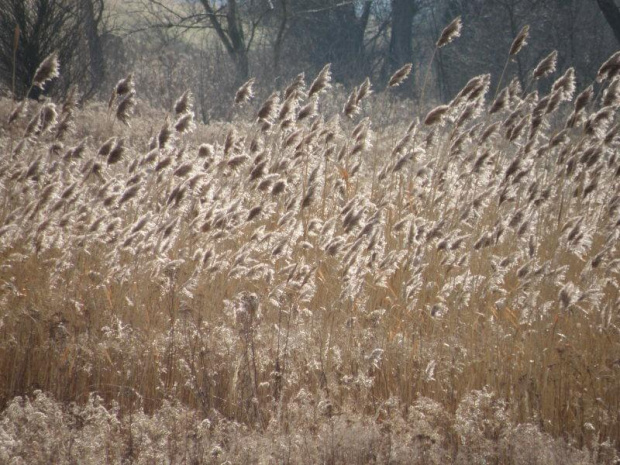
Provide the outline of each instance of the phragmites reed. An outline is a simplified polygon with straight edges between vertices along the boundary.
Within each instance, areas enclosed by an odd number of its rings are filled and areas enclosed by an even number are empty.
[[[620,181],[620,80],[609,67],[603,85],[592,84],[572,102],[574,72],[552,73],[558,57],[548,49],[531,71],[511,69],[495,98],[488,98],[490,75],[469,76],[453,99],[409,108],[395,102],[389,89],[374,103],[368,78],[346,93],[327,94],[317,85],[309,98],[302,75],[254,109],[233,105],[231,93],[226,121],[201,124],[184,87],[157,116],[150,108],[131,118],[131,131],[116,121],[114,113],[125,98],[137,98],[132,85],[121,85],[112,107],[61,108],[62,100],[28,101],[28,111],[6,96],[0,131],[0,146],[7,155],[0,162],[1,332],[18,341],[1,346],[0,454],[7,463],[29,456],[31,464],[121,462],[127,456],[151,457],[152,463],[245,463],[250,455],[265,463],[301,450],[289,433],[293,429],[302,437],[305,462],[368,463],[368,447],[395,463],[548,463],[561,456],[564,464],[616,463],[619,427],[612,417],[620,400],[620,377],[612,376],[620,356],[618,297],[614,284],[619,270]],[[66,121],[76,127],[61,141],[55,136]],[[389,85],[396,86],[412,71],[408,64]],[[75,428],[77,418],[88,418],[88,428]],[[581,126],[561,127],[572,115]],[[531,89],[523,90],[518,80],[526,75]],[[74,446],[47,449],[56,440]]]
[[[37,114],[33,116],[26,127],[26,129],[24,133],[24,138],[27,138],[39,133],[38,132],[40,124],[40,113],[37,113]]]
[[[486,75],[481,75],[470,79],[453,100],[451,103],[451,106],[456,107],[461,104],[465,100],[469,101],[474,100],[486,91],[485,88],[488,84],[487,82],[490,81],[490,76]]]
[[[396,87],[402,84],[406,80],[410,73],[413,65],[410,63],[403,66],[395,72],[390,78],[388,82],[388,88]]]
[[[620,102],[620,78],[615,78],[609,85],[605,91],[603,95],[603,99],[602,104],[604,106],[617,106]]]
[[[112,149],[115,145],[117,141],[117,137],[113,137],[111,138],[110,138],[102,144],[98,151],[98,155],[103,157],[107,157]]]
[[[324,91],[331,87],[331,64],[327,64],[319,73],[315,80],[313,82],[308,93],[308,97],[311,97]]]
[[[575,70],[571,66],[565,73],[565,74],[556,80],[552,87],[552,92],[561,91],[563,100],[571,100],[575,91],[576,82],[575,77]]]
[[[452,21],[449,25],[444,28],[436,44],[436,48],[441,48],[447,45],[460,36],[462,28],[462,21],[460,16]]]
[[[296,120],[301,121],[305,119],[310,118],[318,114],[318,102],[317,98],[313,98],[305,105],[300,109]]]
[[[534,70],[533,75],[534,79],[544,78],[555,72],[557,64],[558,53],[556,49],[547,56],[541,60]]]
[[[512,58],[516,56],[522,49],[527,43],[527,40],[529,36],[529,25],[525,25],[521,30],[517,36],[513,41],[510,48],[508,56],[501,74],[498,82],[494,98],[498,97],[499,90],[504,78],[508,65]]]
[[[297,93],[303,92],[305,85],[305,75],[302,71],[302,73],[298,74],[292,83],[285,89],[284,96],[285,100],[289,98],[292,94]]]
[[[359,87],[358,90],[357,95],[357,99],[356,103],[359,105],[363,99],[367,97],[372,94],[371,83],[369,78],[367,77]]]
[[[177,132],[181,134],[192,132],[195,128],[194,113],[190,111],[180,116],[180,117],[176,122],[174,127]]]
[[[270,121],[274,119],[278,111],[279,101],[279,93],[276,91],[271,94],[258,111],[257,118],[264,121]]]
[[[514,40],[512,44],[510,49],[509,54],[512,57],[517,55],[527,43],[527,40],[529,36],[530,25],[525,25]]]
[[[27,99],[24,99],[17,104],[15,108],[10,114],[8,120],[7,120],[9,125],[11,124],[18,119],[25,113],[27,109],[28,101]]]
[[[594,93],[593,85],[591,85],[579,94],[575,101],[575,105],[574,112],[576,113],[580,113],[592,100]]]
[[[128,188],[127,188],[119,200],[118,204],[120,206],[127,202],[136,197],[142,187],[138,184],[136,184],[132,186]]]
[[[291,116],[297,108],[298,102],[297,94],[293,93],[283,103],[280,108],[278,115],[277,120],[281,122],[281,124],[287,124],[284,122],[290,122]]]
[[[214,154],[214,149],[212,145],[208,144],[202,144],[199,146],[198,153],[198,157],[201,158],[212,158]]]
[[[34,76],[32,84],[33,87],[37,87],[43,89],[46,82],[59,76],[60,75],[59,71],[60,67],[57,54],[54,52],[44,59],[37,69]]]
[[[135,84],[133,80],[133,73],[130,73],[126,78],[119,80],[115,87],[115,94],[118,96],[122,96],[131,92],[135,88]]]
[[[361,110],[360,106],[357,104],[358,98],[358,90],[356,86],[352,91],[347,100],[344,106],[343,111],[345,115],[350,118],[358,114]]]
[[[433,125],[441,121],[443,117],[450,109],[450,105],[440,105],[431,110],[426,116],[424,120],[424,124],[428,126]]]
[[[16,80],[17,58],[17,52],[19,43],[20,33],[21,33],[19,25],[16,25],[14,30],[13,47],[12,73],[12,85],[11,90],[14,99],[15,97],[15,86]]]
[[[248,222],[254,219],[258,216],[259,216],[262,211],[262,206],[258,205],[250,209],[246,218],[246,222]]]
[[[566,124],[566,128],[572,128],[578,125],[583,118],[582,113],[584,108],[592,101],[594,93],[593,89],[593,85],[591,85],[580,93],[575,100],[574,110],[573,111],[567,120]]]
[[[254,96],[253,89],[253,85],[255,81],[255,78],[251,78],[238,89],[235,95],[234,100],[234,104],[239,104],[248,103]]]
[[[439,49],[447,45],[460,36],[462,27],[462,21],[460,15],[444,28],[437,42],[425,74],[424,82],[422,88],[420,100],[421,106],[424,106],[425,93],[435,57]]]
[[[611,56],[599,69],[596,79],[599,83],[612,78],[616,76],[620,73],[620,50]]]
[[[111,109],[118,97],[122,97],[134,91],[135,85],[133,78],[133,73],[130,73],[127,77],[118,81],[113,90],[108,103],[108,108]]]
[[[72,85],[69,90],[65,99],[62,106],[61,113],[64,115],[71,115],[75,109],[77,105],[78,101],[78,89],[77,85]]]
[[[39,132],[43,133],[50,129],[50,128],[56,124],[57,120],[57,115],[56,106],[52,103],[47,103],[40,109],[40,125]]]
[[[65,114],[55,126],[55,140],[63,140],[66,135],[72,130],[73,130],[75,126],[71,116],[71,114]]]
[[[132,89],[121,101],[118,106],[116,112],[116,118],[123,123],[129,127],[129,119],[133,112],[134,108],[136,104],[135,95],[135,91]]]
[[[176,101],[174,105],[174,112],[176,116],[182,115],[184,113],[192,111],[193,105],[193,98],[192,94],[190,90],[186,90]]]
[[[493,114],[498,112],[505,108],[509,101],[509,90],[506,86],[499,94],[491,106],[489,110],[489,114]]]
[[[160,149],[164,149],[167,146],[173,135],[173,131],[170,128],[170,124],[168,120],[166,121],[160,130],[157,137],[157,142]]]
[[[111,150],[107,158],[107,163],[110,165],[118,163],[122,159],[124,154],[126,150],[125,145],[125,139],[121,139],[116,142],[114,147]]]

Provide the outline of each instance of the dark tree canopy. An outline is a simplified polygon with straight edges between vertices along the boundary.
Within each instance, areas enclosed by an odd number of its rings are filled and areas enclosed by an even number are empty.
[[[37,88],[30,88],[32,79],[37,68],[44,59],[53,52],[57,54],[62,67],[62,79],[55,85],[61,93],[74,83],[84,83],[84,92],[91,92],[100,84],[105,73],[105,66],[98,28],[102,20],[103,8],[103,0],[0,0],[0,82],[9,89],[13,90],[13,79],[15,79],[15,94],[22,97],[30,89],[30,97],[37,98],[41,91]],[[16,50],[14,43],[18,38]]]

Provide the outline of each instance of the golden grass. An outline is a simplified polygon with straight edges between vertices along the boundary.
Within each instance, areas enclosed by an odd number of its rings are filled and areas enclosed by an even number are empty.
[[[266,106],[257,102],[231,125],[195,126],[188,93],[179,112],[133,117],[119,97],[109,108],[64,109],[51,121],[49,104],[32,103],[8,123],[12,105],[3,101],[0,172],[0,399],[5,411],[0,432],[24,401],[12,399],[40,390],[62,403],[87,407],[102,401],[112,417],[129,427],[115,432],[125,443],[118,456],[138,458],[131,415],[168,415],[171,405],[193,418],[191,429],[200,421],[232,421],[240,438],[275,430],[284,438],[297,427],[310,437],[335,439],[348,428],[361,428],[382,444],[387,427],[411,453],[409,438],[418,426],[432,420],[439,445],[414,446],[420,463],[490,460],[494,463],[518,462],[517,440],[551,443],[549,437],[563,437],[572,448],[589,450],[588,460],[602,460],[602,444],[613,450],[620,439],[620,359],[618,274],[619,180],[616,82],[617,68],[595,85],[597,93],[574,109],[570,70],[556,82],[548,96],[526,95],[513,83],[501,94],[501,106],[486,99],[490,81],[485,75],[473,80],[453,101],[430,112],[423,123],[406,119],[389,127],[373,127],[373,105],[381,105],[381,96],[350,96],[346,119],[322,107],[329,84],[329,67],[325,67],[308,92],[299,80],[286,99],[273,94]],[[351,450],[339,458],[337,445],[317,446],[315,460],[346,463],[359,445],[349,436]],[[55,125],[70,121],[70,130],[55,131]],[[31,402],[50,402],[39,392]]]

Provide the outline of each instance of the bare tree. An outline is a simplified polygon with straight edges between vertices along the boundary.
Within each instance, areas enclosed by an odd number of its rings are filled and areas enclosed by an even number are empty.
[[[79,84],[87,95],[91,95],[99,86],[104,75],[104,65],[103,52],[100,40],[100,26],[102,22],[104,7],[103,0],[0,0],[0,82],[13,91],[18,96],[24,96],[28,91],[31,98],[38,98],[41,92],[39,88],[30,88],[31,81],[38,66],[44,58],[53,52],[57,53],[62,68],[61,79],[51,84],[56,92],[63,93],[73,84]]]
[[[257,29],[264,21],[267,16],[274,8],[272,0],[263,0],[248,2],[233,0],[220,1],[208,0],[180,0],[173,6],[159,0],[138,0],[134,2],[145,11],[141,13],[144,23],[140,29],[167,28],[177,28],[183,30],[202,29],[209,28],[216,32],[217,37],[235,66],[237,82],[245,81],[249,76],[249,51],[252,45]]]
[[[15,76],[15,93],[22,97],[28,90],[36,70],[45,57],[54,52],[58,54],[60,62],[66,67],[79,43],[79,36],[76,32],[78,13],[74,2],[62,0],[33,0],[28,2],[21,0],[0,0],[0,80],[8,87],[13,87],[13,72]],[[32,88],[29,96],[35,98],[39,97],[40,89]],[[14,49],[16,35],[18,37],[17,50]]]
[[[209,21],[235,64],[237,75],[240,80],[248,79],[249,71],[248,52],[254,32],[260,21],[252,22],[250,29],[250,36],[247,40],[244,29],[239,6],[236,0],[228,0],[227,5],[217,10],[210,0],[199,0],[203,6]]]

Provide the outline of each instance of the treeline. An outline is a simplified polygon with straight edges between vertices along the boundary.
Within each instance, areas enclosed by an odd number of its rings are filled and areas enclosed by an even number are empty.
[[[62,78],[46,92],[64,94],[74,85],[78,85],[83,99],[106,98],[111,85],[131,71],[140,87],[140,97],[155,106],[169,107],[176,97],[189,87],[196,97],[199,116],[204,120],[226,116],[234,91],[249,78],[254,76],[265,94],[303,72],[311,76],[329,62],[336,82],[350,88],[369,77],[379,89],[394,71],[409,62],[414,65],[412,76],[400,89],[404,97],[419,98],[423,86],[430,99],[447,100],[473,76],[489,72],[496,80],[506,72],[518,78],[524,89],[530,80],[527,71],[553,50],[559,51],[559,69],[574,66],[580,83],[590,82],[598,65],[617,48],[620,35],[620,8],[611,0],[181,0],[0,0],[0,83],[3,93],[38,98],[40,90],[28,87],[37,66],[51,51],[56,51],[63,66]],[[451,48],[435,50],[435,40],[445,25],[460,15],[464,24],[461,39]],[[530,44],[523,53],[506,62],[509,45],[525,24],[530,26]]]

